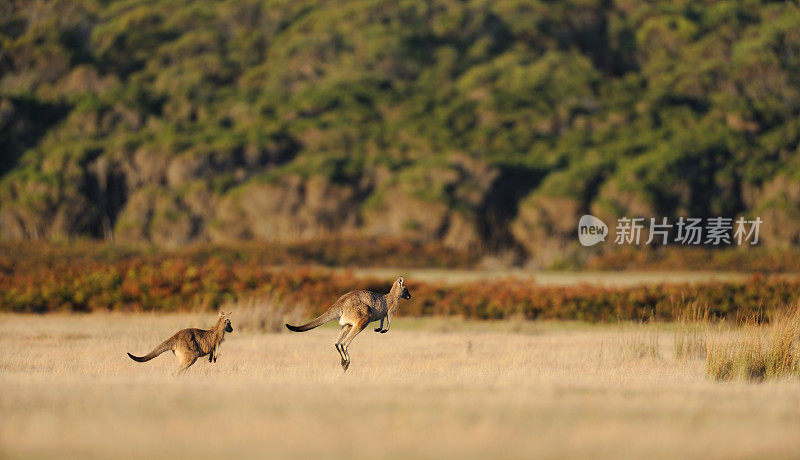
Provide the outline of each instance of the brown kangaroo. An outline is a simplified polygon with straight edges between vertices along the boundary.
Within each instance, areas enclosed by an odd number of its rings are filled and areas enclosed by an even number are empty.
[[[221,344],[223,342],[225,333],[233,331],[229,317],[231,313],[220,311],[219,318],[215,326],[208,330],[193,328],[184,329],[179,331],[159,345],[147,355],[138,357],[128,353],[129,358],[139,362],[146,362],[167,351],[172,351],[179,361],[179,368],[176,374],[183,374],[200,357],[209,355],[209,362],[216,362]]]
[[[370,322],[380,320],[380,325],[374,332],[387,333],[393,317],[397,310],[400,299],[411,299],[411,295],[404,283],[403,277],[399,277],[393,284],[389,293],[382,295],[371,291],[359,290],[349,292],[340,297],[327,311],[307,324],[301,326],[285,325],[290,331],[303,332],[317,327],[332,320],[337,319],[342,327],[335,343],[335,347],[341,358],[341,365],[345,372],[351,363],[347,347],[352,341]]]

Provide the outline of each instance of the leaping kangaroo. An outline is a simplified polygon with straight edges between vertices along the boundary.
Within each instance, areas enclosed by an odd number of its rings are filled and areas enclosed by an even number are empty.
[[[225,333],[233,332],[229,317],[231,313],[220,311],[218,320],[215,326],[208,330],[192,328],[181,330],[159,345],[147,355],[140,357],[128,353],[129,357],[138,362],[146,362],[167,351],[172,351],[180,363],[177,373],[182,374],[200,357],[209,355],[209,362],[216,362],[221,344],[223,342]]]
[[[332,320],[337,319],[342,327],[335,343],[335,347],[341,358],[341,365],[345,372],[351,363],[347,347],[353,340],[370,322],[380,320],[380,325],[374,332],[387,333],[393,317],[397,310],[400,299],[411,299],[411,295],[404,283],[402,275],[393,284],[389,293],[382,295],[371,291],[363,290],[351,291],[343,295],[324,313],[307,324],[301,326],[285,325],[290,330],[296,332],[303,332],[317,327]]]

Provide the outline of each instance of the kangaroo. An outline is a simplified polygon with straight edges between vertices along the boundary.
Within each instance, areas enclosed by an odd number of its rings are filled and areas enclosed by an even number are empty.
[[[296,332],[303,332],[317,327],[334,319],[338,319],[341,329],[335,343],[335,347],[341,358],[341,365],[345,373],[349,367],[350,361],[348,346],[353,340],[370,322],[380,320],[380,325],[374,332],[387,333],[393,317],[398,309],[399,299],[412,299],[401,275],[393,284],[389,293],[383,295],[365,290],[350,291],[342,296],[324,313],[307,324],[301,326],[285,325],[290,330]]]
[[[138,362],[146,362],[167,351],[172,351],[179,361],[179,367],[177,374],[185,373],[188,368],[195,363],[198,358],[208,355],[211,363],[216,362],[222,341],[223,343],[225,332],[234,332],[229,318],[231,313],[220,311],[218,320],[215,326],[208,330],[189,328],[181,330],[159,345],[147,355],[138,357],[128,353],[129,357]]]

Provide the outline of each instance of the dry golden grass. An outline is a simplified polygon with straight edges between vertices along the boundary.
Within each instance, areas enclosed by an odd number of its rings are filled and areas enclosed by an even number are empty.
[[[479,323],[440,319],[398,319],[388,334],[362,333],[351,346],[352,367],[343,375],[333,345],[336,328],[326,327],[302,334],[267,334],[239,332],[234,311],[234,332],[226,341],[216,365],[200,359],[183,378],[172,377],[177,361],[168,353],[147,363],[132,362],[124,353],[144,353],[179,328],[211,325],[215,315],[114,315],[60,316],[0,315],[0,457],[123,457],[193,455],[198,457],[385,458],[463,457],[467,458],[594,457],[794,457],[800,450],[800,380],[755,383],[737,382],[720,384],[706,378],[704,359],[674,357],[672,334],[651,331],[666,325],[615,326],[572,323]],[[640,334],[656,352],[633,357],[620,346],[631,333]]]
[[[707,372],[710,377],[719,380],[730,380],[737,379],[761,381],[765,379],[776,379],[800,377],[800,310],[795,309],[776,313],[767,324],[747,324],[736,334],[719,334],[710,341],[707,351]]]
[[[676,358],[681,359],[699,358],[706,356],[707,348],[707,338],[713,327],[708,310],[695,303],[686,306],[675,314],[675,327],[673,352]]]
[[[270,332],[275,333],[285,331],[285,323],[294,324],[303,323],[304,314],[311,309],[298,305],[288,304],[265,297],[260,298],[249,298],[227,303],[220,308],[226,312],[236,312],[237,329],[241,332],[250,333],[259,333]]]
[[[638,359],[645,358],[656,359],[660,357],[661,350],[660,335],[661,323],[647,323],[643,324],[635,323],[625,323],[623,326],[623,332],[620,336],[619,348],[627,359]]]

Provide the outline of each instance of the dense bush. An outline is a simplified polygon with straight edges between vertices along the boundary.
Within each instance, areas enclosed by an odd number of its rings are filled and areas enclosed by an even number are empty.
[[[225,303],[250,298],[270,299],[271,304],[309,308],[308,315],[321,313],[342,294],[352,289],[368,289],[386,292],[393,280],[358,279],[350,273],[311,268],[282,268],[260,263],[258,255],[218,250],[199,250],[171,253],[126,251],[121,249],[92,252],[85,247],[70,252],[57,248],[6,247],[0,254],[0,310],[18,312],[166,311],[211,310]],[[746,318],[763,316],[767,309],[786,305],[796,300],[800,280],[771,279],[756,275],[746,282],[687,285],[658,285],[618,288],[581,286],[567,287],[542,287],[534,283],[515,280],[446,284],[437,284],[408,279],[414,300],[403,303],[400,314],[413,316],[454,315],[479,319],[496,319],[514,317],[530,319],[570,319],[592,321],[612,321],[618,319],[671,319],[689,304],[702,305],[713,317]]]

